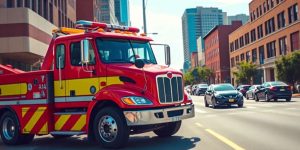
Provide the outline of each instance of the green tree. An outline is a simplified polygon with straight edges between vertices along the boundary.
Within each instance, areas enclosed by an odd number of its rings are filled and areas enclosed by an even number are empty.
[[[241,62],[237,65],[237,69],[238,71],[233,72],[234,75],[236,79],[236,82],[239,84],[251,84],[251,79],[253,79],[255,75],[256,73],[257,75],[258,69],[257,71],[257,66],[251,62],[247,62],[243,61]]]
[[[288,83],[291,84],[295,83],[296,81],[300,81],[300,51],[297,51],[282,57],[275,62],[276,66],[276,73],[277,79]]]
[[[188,72],[184,74],[184,80],[186,85],[190,84],[194,84],[204,82],[208,83],[207,82],[209,78],[212,74],[212,71],[206,67],[196,67],[198,68],[194,68],[189,71]]]
[[[190,73],[192,72],[188,72],[184,74],[184,79],[185,85],[190,85],[194,82],[194,78],[192,74]]]

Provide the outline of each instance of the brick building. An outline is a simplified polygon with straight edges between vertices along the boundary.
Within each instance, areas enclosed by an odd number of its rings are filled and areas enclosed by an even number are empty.
[[[242,26],[242,22],[240,21],[234,21],[233,20],[232,25],[219,25],[215,27],[204,37],[205,45],[205,63],[206,67],[207,67],[213,71],[213,76],[210,80],[210,83],[214,84],[221,83],[226,83],[230,82],[230,69],[229,48],[229,44],[228,35],[241,26]]]
[[[249,5],[250,21],[240,28],[229,35],[231,68],[231,76],[235,70],[236,72],[236,65],[242,61],[250,61],[258,65],[260,72],[254,79],[252,83],[258,83],[276,80],[275,75],[275,62],[279,57],[300,49],[299,30],[300,32],[300,22],[299,18],[300,16],[298,8],[300,4],[300,0],[252,0]],[[232,76],[231,82],[236,85],[234,76]]]
[[[30,70],[35,67],[36,62],[38,62],[45,54],[47,50],[49,44],[52,37],[52,30],[60,26],[74,26],[76,19],[76,0],[0,0],[0,64],[10,64],[15,67],[24,70]]]

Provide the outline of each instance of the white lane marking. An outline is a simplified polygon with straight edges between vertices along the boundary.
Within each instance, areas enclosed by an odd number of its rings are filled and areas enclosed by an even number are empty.
[[[250,106],[246,106],[246,108],[254,109],[258,107]]]
[[[196,108],[195,111],[198,113],[207,113],[207,112]]]
[[[285,108],[288,110],[296,110],[298,108]]]

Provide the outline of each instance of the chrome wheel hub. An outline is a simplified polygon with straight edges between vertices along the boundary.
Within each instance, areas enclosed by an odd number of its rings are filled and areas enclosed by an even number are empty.
[[[2,132],[6,140],[10,140],[13,139],[14,136],[16,131],[16,127],[14,121],[10,118],[5,118],[3,122],[2,128]]]
[[[104,140],[106,142],[111,142],[115,140],[117,136],[118,130],[117,124],[114,118],[108,115],[104,116],[100,119],[100,120],[98,124],[98,130],[99,134],[103,141]]]

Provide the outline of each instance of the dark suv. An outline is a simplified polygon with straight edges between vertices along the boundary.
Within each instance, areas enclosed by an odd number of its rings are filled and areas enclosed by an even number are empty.
[[[291,87],[283,82],[277,81],[273,81],[275,82],[265,82],[260,89],[256,94],[255,96],[255,100],[258,101],[262,99],[267,100],[265,101],[270,101],[271,99],[275,99],[273,100],[276,101],[279,99],[286,99],[286,101],[291,101],[292,93]]]

